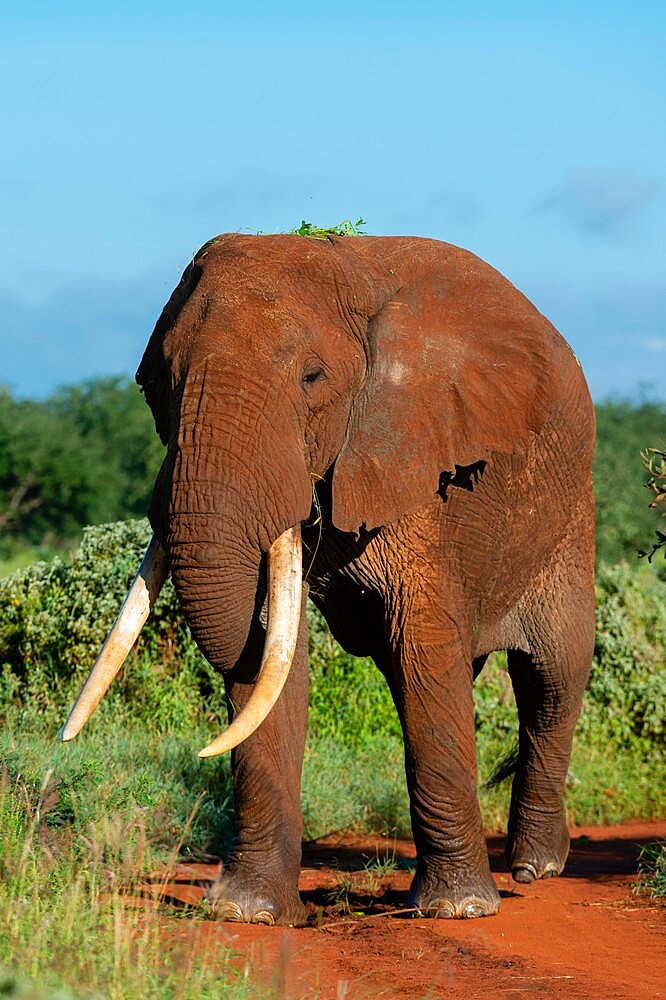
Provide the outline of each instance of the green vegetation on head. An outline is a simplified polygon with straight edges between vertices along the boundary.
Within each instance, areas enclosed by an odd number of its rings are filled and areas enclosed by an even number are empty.
[[[289,231],[294,235],[299,235],[318,240],[325,240],[331,236],[361,236],[368,235],[362,230],[366,224],[362,217],[353,222],[347,220],[329,227],[320,227],[303,219],[299,228]]]

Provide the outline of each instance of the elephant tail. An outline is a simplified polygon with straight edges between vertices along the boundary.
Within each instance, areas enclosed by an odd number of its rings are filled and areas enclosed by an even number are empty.
[[[517,768],[519,756],[519,750],[518,743],[516,741],[508,751],[495,765],[491,773],[483,784],[483,789],[490,789],[498,786],[508,778],[514,774]]]

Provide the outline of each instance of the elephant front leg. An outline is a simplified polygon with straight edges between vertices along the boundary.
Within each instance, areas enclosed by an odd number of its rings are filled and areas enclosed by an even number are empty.
[[[495,914],[499,908],[499,895],[491,875],[477,795],[477,773],[472,692],[472,669],[462,652],[457,636],[428,646],[409,643],[409,654],[401,653],[394,673],[396,697],[405,735],[406,772],[409,789],[412,826],[418,861],[416,873],[410,891],[410,904],[433,916],[466,918]]]
[[[298,644],[288,679],[276,704],[256,732],[232,752],[235,817],[235,835],[232,847],[221,874],[206,896],[219,920],[300,926],[306,922],[306,911],[298,895],[303,826],[300,802],[301,773],[307,723],[308,679],[307,628],[303,612]],[[243,708],[253,686],[228,678],[226,682],[228,696],[237,711]]]

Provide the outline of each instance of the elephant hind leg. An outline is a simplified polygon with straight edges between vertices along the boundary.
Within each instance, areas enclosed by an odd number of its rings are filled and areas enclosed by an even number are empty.
[[[513,783],[507,843],[507,860],[517,883],[561,874],[568,854],[569,839],[564,810],[564,793],[572,742],[594,649],[594,591],[591,569],[575,567],[564,580],[566,564],[560,563],[541,588],[535,611],[524,619],[530,651],[512,650],[508,651],[508,666],[517,702],[519,718],[519,759]]]

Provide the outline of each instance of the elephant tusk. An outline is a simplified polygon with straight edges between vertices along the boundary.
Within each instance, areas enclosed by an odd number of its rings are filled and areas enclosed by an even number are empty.
[[[200,751],[198,756],[206,758],[219,755],[239,745],[261,725],[275,704],[285,684],[292,662],[298,638],[301,613],[302,571],[302,548],[300,526],[287,530],[273,543],[268,553],[268,624],[263,656],[253,691],[244,707],[228,728],[209,745]]]
[[[77,735],[90,717],[123,664],[132,646],[138,637],[169,573],[169,563],[167,553],[159,540],[153,536],[137,573],[114,624],[109,633],[60,734],[61,741],[69,741]]]

